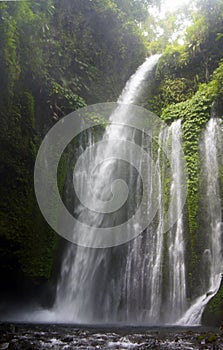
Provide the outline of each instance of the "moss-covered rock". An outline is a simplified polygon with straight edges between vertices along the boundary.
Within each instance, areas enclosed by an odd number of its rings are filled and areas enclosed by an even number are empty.
[[[215,296],[211,299],[206,307],[202,316],[202,324],[206,325],[207,326],[213,326],[220,327],[221,324],[223,320],[223,281],[221,281],[221,284],[219,290]]]

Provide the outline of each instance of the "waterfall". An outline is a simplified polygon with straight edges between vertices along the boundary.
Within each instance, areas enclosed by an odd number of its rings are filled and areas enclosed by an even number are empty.
[[[70,245],[66,252],[61,271],[61,277],[58,284],[56,301],[54,307],[54,311],[58,320],[68,322],[94,322],[101,321],[114,322],[130,319],[128,315],[128,307],[131,302],[128,289],[128,283],[131,283],[130,291],[132,287],[132,278],[137,278],[132,273],[131,267],[133,260],[126,251],[132,250],[128,247],[103,249],[95,249]],[[111,155],[128,153],[128,147],[119,141],[126,140],[130,140],[134,141],[140,138],[140,134],[132,129],[116,123],[121,117],[123,122],[128,116],[126,113],[126,106],[131,103],[137,103],[142,93],[142,87],[146,80],[148,80],[157,62],[159,55],[155,55],[145,61],[127,83],[121,95],[118,100],[119,107],[112,114],[110,118],[112,122],[106,129],[103,139],[110,142],[98,148],[95,157],[95,164],[101,164],[99,169],[94,178],[93,185],[93,192],[96,198],[101,198],[109,203],[110,195],[110,191],[106,190],[109,184],[113,182],[115,178],[124,178],[125,182],[129,184],[129,188],[136,188],[135,193],[135,198],[140,192],[140,188],[141,184],[133,169],[122,168],[117,160],[111,159]],[[107,210],[104,203],[102,208],[100,201],[98,206],[89,194],[90,192],[88,188],[80,185],[81,198],[88,204],[88,208],[92,207],[94,211],[88,219],[94,231],[101,226],[115,223],[120,220],[119,215],[106,217]],[[80,220],[86,220],[87,213],[84,207],[79,206],[75,210]],[[128,202],[126,206],[121,212],[122,217],[131,211],[131,203]],[[76,182],[83,178],[82,169],[81,172],[76,174]],[[133,249],[133,253],[136,260],[140,260],[138,256],[138,249]],[[117,270],[114,274],[114,261],[116,258],[118,262]],[[121,303],[125,304],[126,308],[126,313],[121,311]],[[143,160],[138,158],[138,169],[142,166]],[[126,290],[123,286],[123,280],[126,284]],[[135,291],[132,289],[131,298]],[[135,156],[130,154],[130,159]],[[102,159],[107,159],[103,164]],[[127,259],[121,259],[127,255]],[[148,184],[151,189],[152,183]],[[87,173],[92,171],[87,169]],[[139,304],[141,300],[136,300]],[[139,242],[135,243],[140,246]],[[115,140],[115,143],[110,141]]]
[[[185,243],[188,238],[183,219],[183,209],[186,197],[186,169],[181,147],[182,141],[182,133],[181,120],[174,121],[170,126],[156,125],[150,135],[143,128],[139,129],[128,125],[128,121],[134,111],[133,104],[140,103],[146,84],[152,84],[153,70],[160,56],[156,55],[147,59],[130,78],[118,100],[116,108],[110,114],[110,121],[104,131],[102,139],[98,143],[94,132],[90,131],[84,137],[80,138],[79,153],[75,155],[71,153],[74,163],[78,158],[79,166],[72,176],[68,176],[66,195],[68,199],[75,182],[79,192],[72,209],[79,221],[87,224],[82,233],[84,238],[79,245],[68,244],[63,257],[60,276],[57,286],[56,298],[48,319],[54,322],[75,323],[115,323],[157,325],[162,324],[199,324],[205,305],[218,290],[220,283],[222,253],[221,226],[222,222],[219,177],[219,154],[222,145],[221,122],[215,118],[211,118],[207,126],[201,148],[203,189],[206,205],[205,217],[207,222],[203,236],[203,253],[202,258],[208,268],[200,267],[201,287],[201,295],[189,305],[187,298],[187,264],[185,257]],[[109,245],[103,245],[103,240],[91,234],[100,229],[104,230],[110,227],[122,226],[123,222],[127,222],[125,236],[131,238],[119,243],[116,237],[109,237]],[[132,144],[145,151],[139,156],[130,148]],[[142,201],[142,211],[136,216],[137,221],[133,222],[129,219],[135,215]],[[142,231],[142,222],[146,216],[151,219],[148,224]],[[131,237],[131,233],[135,227],[139,228],[140,235]],[[86,159],[78,156],[88,150]],[[76,234],[75,224],[72,233]]]
[[[223,141],[222,134],[222,120],[217,118],[212,117],[207,124],[204,134],[203,141],[201,144],[201,158],[203,161],[202,171],[205,182],[206,195],[204,196],[206,204],[206,213],[203,215],[207,217],[206,222],[206,228],[207,234],[203,233],[204,237],[204,241],[206,245],[203,251],[203,262],[205,266],[204,272],[200,271],[204,285],[202,287],[203,295],[199,296],[185,314],[179,321],[180,324],[200,324],[203,311],[209,301],[217,292],[220,286],[222,272],[223,274],[222,255],[222,208],[220,188],[219,177],[220,158],[222,150]]]
[[[121,322],[139,324],[160,324],[168,321],[174,323],[184,311],[186,306],[185,302],[186,298],[183,226],[181,212],[183,206],[184,178],[184,166],[179,145],[181,137],[181,121],[174,122],[171,127],[157,130],[157,146],[147,134],[121,125],[117,125],[115,121],[127,118],[126,111],[131,112],[126,105],[137,102],[142,94],[144,81],[148,79],[159,57],[157,55],[147,59],[144,63],[129,80],[118,100],[119,105],[109,119],[113,122],[106,128],[103,139],[109,141],[115,139],[115,143],[104,144],[102,149],[99,144],[95,157],[96,164],[100,164],[102,159],[108,159],[98,170],[93,182],[93,192],[98,194],[99,198],[109,199],[108,184],[112,183],[117,176],[124,179],[131,191],[129,200],[119,216],[106,217],[106,208],[103,214],[93,213],[89,220],[96,226],[114,223],[129,216],[135,209],[133,202],[137,207],[142,189],[141,178],[132,167],[127,168],[109,157],[112,147],[112,154],[128,153],[128,148],[119,140],[130,140],[146,150],[149,155],[150,163],[146,163],[143,157],[137,160],[141,176],[148,180],[142,184],[147,194],[147,200],[144,204],[143,210],[149,217],[155,196],[158,206],[155,222],[150,224],[142,235],[121,246],[103,249],[93,249],[70,244],[65,254],[61,271],[61,277],[57,287],[57,296],[53,310],[57,321],[64,322],[77,322],[94,323],[101,322],[114,323]],[[89,191],[83,183],[83,171],[75,175],[80,183],[81,195],[88,204],[96,207],[95,202],[89,197]],[[169,186],[169,210],[165,209],[165,183],[165,171],[167,171],[171,180]],[[84,219],[88,212],[79,205],[75,210],[79,217]],[[177,213],[178,219],[174,226],[165,233],[166,221],[172,222]],[[93,138],[89,137],[88,146],[92,146],[94,142]],[[167,244],[169,246],[167,256],[163,253]],[[164,283],[168,284],[168,291],[164,291]],[[130,154],[129,159],[133,161],[134,154]],[[167,150],[167,154],[162,150]]]
[[[221,201],[219,179],[219,156],[222,149],[221,147],[222,143],[221,137],[222,125],[222,121],[215,118],[211,118],[208,124],[206,129],[204,138],[205,152],[205,168],[207,176],[207,195],[206,197],[208,209],[208,214],[210,226],[210,233],[208,237],[208,249],[210,253],[210,257],[209,261],[210,265],[209,278],[209,290],[215,290],[218,285],[220,276],[223,271],[222,260],[222,249],[221,226],[222,222],[221,207]]]

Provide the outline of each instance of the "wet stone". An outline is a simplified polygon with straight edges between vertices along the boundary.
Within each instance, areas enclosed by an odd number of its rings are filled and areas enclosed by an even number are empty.
[[[65,342],[66,343],[74,342],[73,341],[74,337],[72,336],[66,336],[62,338],[61,337],[61,341]]]
[[[0,343],[0,350],[5,350],[9,348],[9,343]]]

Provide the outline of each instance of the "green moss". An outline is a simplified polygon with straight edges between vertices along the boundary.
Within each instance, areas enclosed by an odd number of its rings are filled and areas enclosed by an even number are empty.
[[[187,67],[190,58],[185,46],[177,45],[170,45],[165,49],[164,53],[158,63],[156,73],[157,71],[157,78],[164,80],[165,77],[168,77],[172,79],[176,78],[178,75],[179,70],[181,70],[186,67]]]
[[[219,290],[215,296],[211,299],[206,307],[204,312],[202,316],[202,324],[206,325],[210,326],[208,325],[219,327],[223,319],[223,284],[221,281],[221,285],[219,289]]]
[[[220,64],[218,69],[213,73],[213,79],[210,83],[201,85],[193,97],[186,101],[168,106],[163,112],[161,117],[165,122],[169,124],[178,119],[182,119],[183,131],[183,148],[187,165],[188,174],[187,195],[187,200],[189,220],[189,225],[192,241],[193,244],[193,236],[198,227],[198,215],[199,193],[200,156],[199,153],[199,141],[201,133],[210,117],[212,105],[215,100],[218,99],[221,94],[221,84],[219,83],[222,79],[222,64]]]
[[[189,225],[191,234],[196,233],[198,222],[197,218],[198,210],[198,181],[200,169],[199,146],[199,140],[201,132],[209,119],[212,101],[212,99],[206,97],[206,87],[201,87],[199,91],[190,99],[184,102],[170,106],[163,111],[162,116],[165,122],[170,123],[178,119],[182,119],[183,129],[183,149],[184,151],[188,174],[187,191],[187,199],[189,219]]]
[[[41,214],[36,201],[33,183],[33,172],[36,154],[39,146],[40,140],[37,136],[35,131],[34,96],[28,91],[23,91],[14,97],[13,107],[4,117],[7,121],[8,127],[1,136],[2,150],[0,157],[1,198],[0,211],[0,219],[1,223],[0,232],[0,240],[4,243],[3,248],[8,257],[3,269],[4,271],[13,270],[15,275],[22,274],[37,283],[44,279],[49,279],[51,276],[57,240],[57,235],[48,226]]]
[[[23,125],[27,127],[28,128],[28,132],[30,132],[30,129],[35,127],[35,120],[34,103],[34,99],[33,95],[29,92],[28,91],[24,91],[24,92],[20,94],[19,99],[19,104],[20,110],[22,117],[23,120],[22,121]]]
[[[207,340],[208,343],[212,343],[216,341],[217,339],[217,335],[214,333],[213,333],[210,335],[209,336]]]
[[[214,343],[217,339],[217,337],[216,333],[204,333],[200,335],[199,335],[197,339],[200,342],[202,342],[202,340],[205,340],[205,343]]]

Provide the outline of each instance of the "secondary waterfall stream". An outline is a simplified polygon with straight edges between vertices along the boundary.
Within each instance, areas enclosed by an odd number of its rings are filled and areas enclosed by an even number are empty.
[[[216,294],[220,286],[223,271],[222,240],[222,208],[220,188],[220,175],[221,155],[223,143],[223,135],[222,120],[217,118],[211,117],[204,132],[203,141],[200,145],[201,151],[201,158],[203,162],[202,167],[204,182],[204,196],[206,204],[206,212],[203,216],[207,218],[206,223],[206,232],[204,232],[203,237],[206,246],[203,252],[203,262],[204,268],[201,272],[203,284],[201,287],[203,294],[192,304],[183,317],[179,320],[179,324],[199,324],[205,307],[210,299]]]

